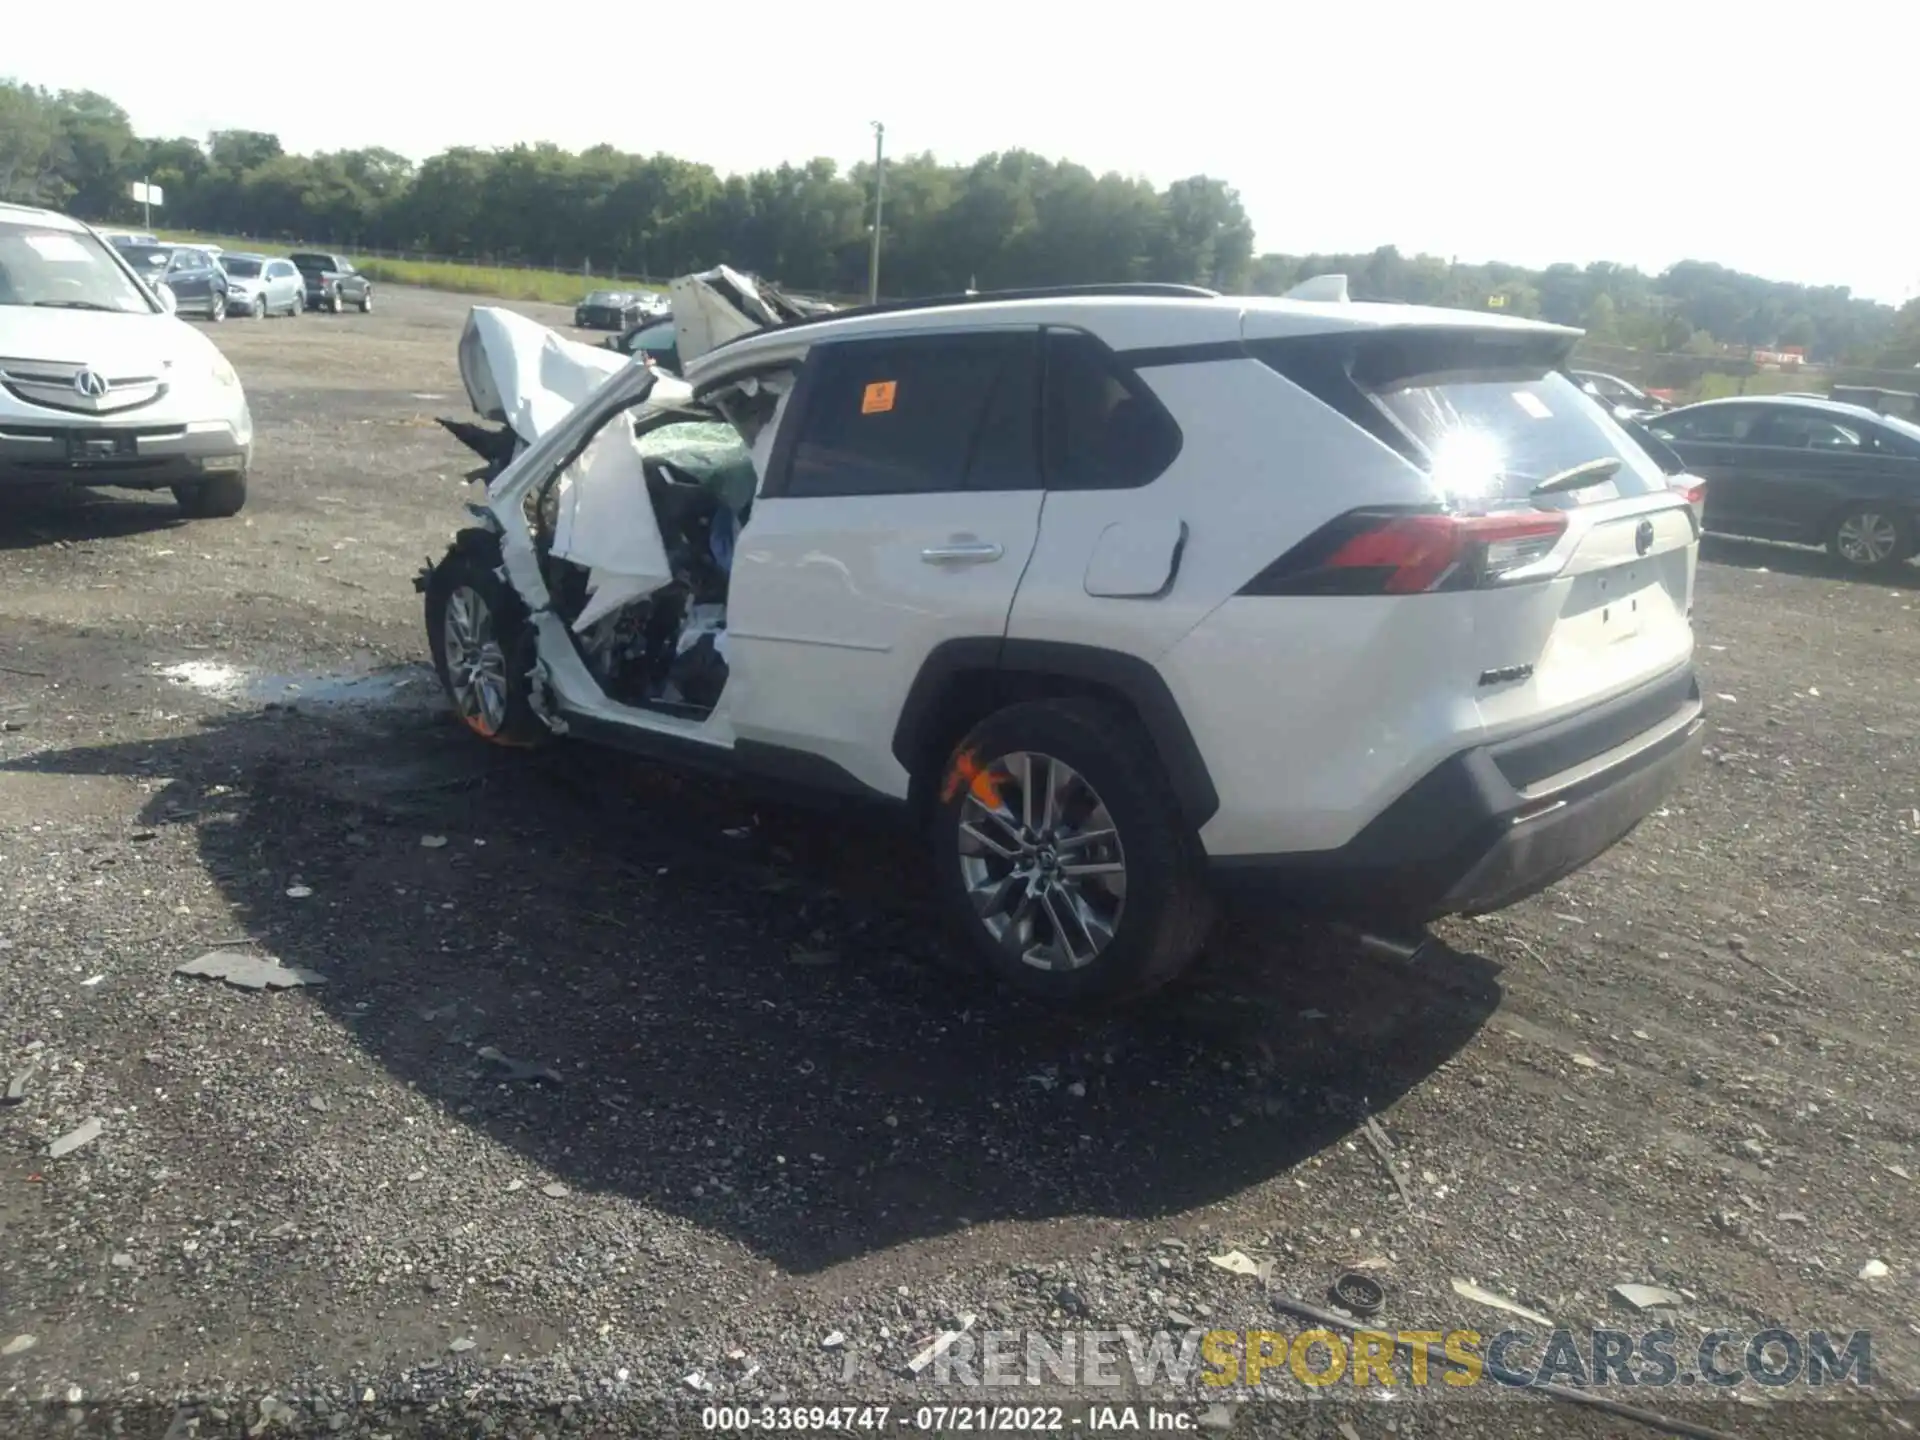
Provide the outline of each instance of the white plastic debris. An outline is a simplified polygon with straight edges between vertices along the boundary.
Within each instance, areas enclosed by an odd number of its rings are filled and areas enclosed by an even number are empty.
[[[448,843],[446,835],[422,835],[419,842],[421,848],[433,849],[444,848]]]
[[[698,1369],[687,1374],[683,1381],[689,1388],[702,1393],[710,1392],[713,1388],[712,1383]]]
[[[907,1370],[916,1377],[937,1358],[948,1350],[973,1327],[977,1317],[970,1313],[960,1317],[960,1326],[956,1329],[942,1332],[907,1363]]]
[[[1236,1249],[1221,1254],[1208,1257],[1211,1264],[1235,1274],[1246,1276],[1260,1277],[1266,1273],[1266,1267]]]
[[[1634,1283],[1624,1283],[1613,1286],[1612,1294],[1637,1310],[1679,1306],[1684,1298],[1665,1287]]]
[[[218,978],[244,989],[255,990],[326,984],[326,976],[307,968],[283,966],[275,957],[214,950],[178,966],[175,974]]]
[[[831,1350],[841,1348],[846,1342],[846,1336],[842,1331],[835,1329],[824,1337],[821,1343],[823,1348]]]
[[[0,1347],[0,1356],[9,1357],[24,1353],[34,1347],[37,1343],[37,1336],[23,1333],[15,1336],[4,1345]]]
[[[1871,1259],[1858,1271],[1858,1278],[1865,1280],[1871,1280],[1885,1278],[1889,1273],[1889,1267],[1882,1261],[1878,1259]]]
[[[1551,1319],[1516,1302],[1463,1280],[1455,1279],[1450,1282],[1453,1292],[1461,1297],[1514,1315],[1551,1330],[1555,1325]]]
[[[288,898],[297,899],[309,898],[313,893],[312,888],[303,884],[296,884],[287,888],[285,893]]]
[[[86,1146],[98,1139],[103,1132],[103,1122],[97,1117],[89,1119],[72,1131],[56,1140],[49,1147],[48,1154],[50,1158],[61,1158]]]

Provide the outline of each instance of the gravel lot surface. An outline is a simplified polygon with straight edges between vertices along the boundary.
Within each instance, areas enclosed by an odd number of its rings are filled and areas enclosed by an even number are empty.
[[[258,1416],[334,1433],[661,1432],[659,1404],[1031,1401],[1048,1387],[990,1391],[908,1378],[907,1359],[968,1315],[977,1331],[1300,1329],[1265,1306],[1260,1282],[1210,1262],[1233,1249],[1270,1266],[1272,1288],[1324,1304],[1329,1281],[1360,1261],[1387,1290],[1382,1326],[1493,1331],[1522,1322],[1454,1292],[1466,1280],[1572,1328],[1675,1329],[1684,1372],[1705,1329],[1871,1331],[1877,1394],[1911,1396],[1920,1380],[1920,1113],[1914,1087],[1920,918],[1920,570],[1880,584],[1843,581],[1813,552],[1710,541],[1695,614],[1713,728],[1706,762],[1674,802],[1588,871],[1500,917],[1442,927],[1443,946],[1410,966],[1268,916],[1236,915],[1190,983],[1141,1012],[1070,1022],[1016,1002],[955,971],[910,849],[884,830],[568,745],[529,756],[488,750],[457,730],[432,683],[412,576],[458,525],[469,457],[432,419],[467,414],[453,355],[465,300],[386,288],[375,313],[210,327],[243,376],[259,427],[251,501],[235,520],[182,523],[167,497],[0,498],[0,1081],[26,1076],[0,1127],[0,1404],[26,1427],[127,1405],[127,1434],[160,1433],[189,1395],[204,1433],[259,1433]],[[1295,1404],[1240,1414],[1240,1433],[1394,1434],[1649,1434],[1483,1385],[1466,1394],[1401,1388],[1394,1408]],[[1920,1415],[1838,1408],[1827,1391],[1743,1383],[1704,1406],[1684,1386],[1620,1397],[1746,1435],[1906,1433]],[[273,957],[326,983],[253,991],[173,970],[213,949]],[[1681,1303],[1637,1316],[1609,1293],[1621,1281],[1669,1286]],[[1326,1401],[1279,1366],[1262,1391]],[[55,1158],[55,1142],[94,1119],[99,1137]]]

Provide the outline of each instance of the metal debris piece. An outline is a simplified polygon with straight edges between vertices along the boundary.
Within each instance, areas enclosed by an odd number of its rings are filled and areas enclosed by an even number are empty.
[[[1858,1279],[1869,1280],[1884,1278],[1889,1274],[1889,1267],[1882,1261],[1878,1259],[1870,1259],[1861,1269],[1858,1273]]]
[[[59,1158],[74,1152],[98,1139],[103,1131],[103,1122],[97,1117],[89,1119],[77,1128],[52,1143],[47,1151],[50,1158]]]
[[[1658,1286],[1634,1283],[1623,1283],[1612,1287],[1612,1294],[1637,1310],[1679,1306],[1683,1301],[1683,1297],[1671,1290]]]
[[[24,1353],[34,1347],[37,1343],[37,1336],[23,1333],[15,1336],[0,1348],[0,1356],[9,1357]]]
[[[326,977],[318,972],[300,967],[283,966],[277,959],[225,951],[213,951],[175,967],[177,974],[218,978],[244,989],[255,990],[326,984]]]
[[[553,1068],[535,1063],[521,1060],[508,1056],[494,1046],[484,1046],[475,1052],[478,1058],[496,1067],[501,1073],[503,1079],[510,1081],[535,1081],[559,1086],[564,1084],[563,1077]]]
[[[1386,1170],[1401,1200],[1409,1209],[1413,1208],[1413,1198],[1394,1158],[1392,1144],[1386,1133],[1373,1116],[1369,1115],[1364,1118],[1361,1133],[1375,1153],[1381,1164]]]
[[[1329,1287],[1329,1296],[1337,1306],[1358,1318],[1368,1318],[1378,1314],[1385,1304],[1385,1289],[1380,1283],[1358,1272],[1348,1271],[1337,1277]]]
[[[1550,1330],[1554,1329],[1554,1321],[1507,1298],[1460,1279],[1455,1279],[1450,1282],[1453,1292],[1461,1297],[1520,1317]]]
[[[102,983],[106,977],[104,973],[93,976],[79,983],[84,988],[90,988],[98,985]]]
[[[822,1347],[829,1350],[841,1348],[846,1342],[846,1335],[841,1331],[837,1329],[825,1336],[821,1342]]]
[[[911,1375],[916,1377],[972,1328],[977,1318],[973,1313],[960,1316],[960,1324],[958,1329],[941,1332],[938,1336],[908,1362],[906,1368]]]
[[[695,1370],[684,1377],[683,1381],[690,1389],[703,1393],[711,1392],[713,1388],[712,1382],[705,1377],[701,1371]]]
[[[570,1194],[569,1187],[557,1181],[548,1183],[542,1186],[542,1193],[550,1198],[564,1198]]]

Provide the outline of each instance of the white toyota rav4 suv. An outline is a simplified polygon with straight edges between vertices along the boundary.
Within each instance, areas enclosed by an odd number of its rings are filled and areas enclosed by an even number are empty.
[[[0,491],[61,484],[171,490],[183,511],[201,517],[234,515],[244,504],[253,431],[248,405],[235,370],[210,340],[172,314],[173,296],[144,286],[118,251],[80,221],[42,209],[0,204]]]
[[[1578,331],[1481,314],[1346,301],[1342,284],[1279,300],[1142,285],[975,295],[849,311],[740,334],[687,359],[684,382],[564,341],[500,311],[475,310],[460,352],[471,399],[505,431],[446,422],[492,462],[478,520],[420,580],[434,661],[462,719],[483,737],[524,745],[562,734],[898,806],[925,832],[954,918],[985,965],[1026,990],[1062,1001],[1137,995],[1176,975],[1202,945],[1215,887],[1237,881],[1378,931],[1504,907],[1588,863],[1657,807],[1683,775],[1703,727],[1690,620],[1700,497],[1668,476],[1563,369]]]

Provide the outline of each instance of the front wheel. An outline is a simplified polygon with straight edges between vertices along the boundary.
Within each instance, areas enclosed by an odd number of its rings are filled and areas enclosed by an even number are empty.
[[[373,298],[371,289],[369,286],[362,294],[358,306],[360,312],[364,314],[370,313],[373,308]]]
[[[226,298],[223,292],[215,291],[211,298],[209,306],[209,323],[222,323],[226,316]]]
[[[243,508],[247,495],[247,476],[243,473],[212,475],[203,480],[173,487],[172,492],[182,513],[190,518],[225,518],[235,515]]]
[[[254,319],[264,321],[268,314],[268,308],[264,295],[256,297],[251,306],[251,314]]]
[[[1205,940],[1212,911],[1199,847],[1145,738],[1129,716],[1101,702],[1076,699],[1017,704],[983,720],[950,755],[933,795],[934,863],[950,914],[985,967],[1024,993],[1059,1003],[1094,1003],[1138,997],[1166,985],[1191,964]]]
[[[1858,571],[1880,571],[1900,563],[1913,553],[1914,539],[1911,522],[1904,516],[1886,507],[1868,503],[1859,503],[1850,506],[1836,518],[1829,533],[1828,548],[1833,557],[1849,568]]]
[[[497,539],[484,531],[466,531],[428,577],[425,589],[425,617],[434,666],[460,720],[479,737],[504,746],[533,746],[551,734],[532,707],[529,676],[537,657],[535,634],[521,602],[496,572],[501,564]]]

